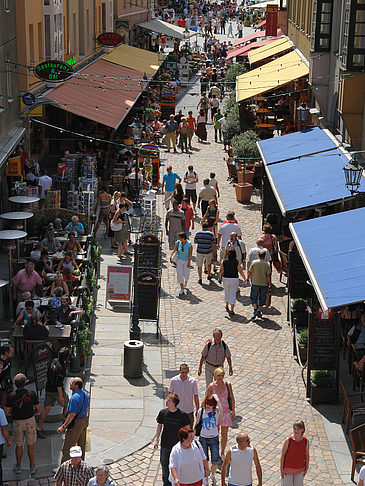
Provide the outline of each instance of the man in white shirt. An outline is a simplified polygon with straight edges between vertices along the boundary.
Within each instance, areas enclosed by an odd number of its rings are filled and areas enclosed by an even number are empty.
[[[193,166],[191,164],[189,167],[188,165],[188,170],[185,174],[184,178],[185,186],[186,191],[185,192],[187,200],[188,199],[190,205],[190,199],[192,202],[194,211],[196,211],[197,194],[196,191],[196,184],[198,181],[198,175],[194,170]]]
[[[271,261],[271,256],[269,251],[263,246],[264,242],[264,240],[260,238],[255,242],[257,246],[249,250],[249,252],[247,258],[247,271],[249,271],[251,263],[255,260],[259,260],[259,254],[260,250],[265,250],[266,254],[264,260],[268,262]]]
[[[52,181],[51,177],[48,176],[45,169],[43,169],[42,174],[42,176],[38,179],[39,193],[40,194],[39,209],[42,209],[43,205],[44,205],[45,195],[47,191],[51,189],[52,185]]]
[[[172,378],[170,382],[169,392],[178,395],[180,401],[178,407],[181,411],[187,413],[189,417],[191,426],[193,425],[194,419],[194,403],[195,405],[196,413],[199,409],[199,399],[197,381],[189,375],[189,368],[187,364],[184,363],[180,365],[180,374]]]
[[[226,251],[226,245],[230,240],[230,236],[233,231],[237,236],[240,240],[242,236],[241,228],[235,220],[235,214],[233,211],[229,211],[226,216],[226,222],[223,223],[219,229],[218,234],[217,249],[221,248],[220,253],[220,257],[221,261],[224,259]]]
[[[245,243],[241,240],[237,238],[237,234],[233,231],[230,235],[230,240],[226,243],[225,247],[226,251],[231,248],[235,249],[236,253],[236,257],[238,261],[242,266],[244,269],[246,266],[246,248]]]

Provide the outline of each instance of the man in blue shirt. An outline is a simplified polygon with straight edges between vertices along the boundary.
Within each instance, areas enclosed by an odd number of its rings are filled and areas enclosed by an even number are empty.
[[[66,431],[62,449],[62,457],[61,464],[70,459],[69,452],[71,447],[78,445],[82,448],[82,458],[84,461],[85,454],[86,430],[88,426],[89,404],[90,402],[88,393],[82,389],[83,381],[80,377],[74,377],[70,383],[70,388],[73,392],[68,405],[66,413],[66,419],[63,425],[57,429],[57,434]],[[71,422],[73,425],[70,427]]]
[[[172,171],[172,166],[168,166],[166,170],[168,171],[164,174],[163,179],[161,193],[166,195],[165,196],[165,202],[174,192],[176,181],[181,184],[181,179],[179,175],[175,172]],[[170,202],[166,202],[165,204],[167,210],[170,206]]]
[[[202,286],[202,269],[204,261],[207,268],[208,274],[208,280],[212,280],[211,271],[211,267],[213,246],[216,242],[215,236],[212,232],[208,231],[208,223],[203,223],[202,230],[197,232],[194,238],[194,242],[197,244],[197,250],[196,263],[198,267],[198,271],[199,277],[198,283]]]

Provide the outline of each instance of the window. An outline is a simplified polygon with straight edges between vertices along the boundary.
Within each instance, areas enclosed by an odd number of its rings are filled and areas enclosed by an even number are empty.
[[[73,46],[72,50],[76,55],[76,37],[77,33],[76,28],[76,13],[73,13],[73,31],[72,46]]]
[[[365,0],[346,0],[342,44],[342,68],[351,71],[365,71]]]
[[[40,60],[43,59],[44,55],[43,36],[43,27],[41,22],[39,22],[38,25],[38,50],[39,54],[38,55]]]
[[[3,8],[5,12],[5,13],[9,13],[10,11],[9,4],[9,0],[3,0]]]
[[[12,92],[11,72],[11,66],[9,57],[7,54],[6,59],[5,65],[6,73],[6,89],[7,93],[8,103],[10,103],[13,101]]]
[[[102,32],[106,32],[107,31],[106,22],[106,7],[107,7],[105,3],[102,3],[102,17],[101,15],[102,21],[102,26],[101,28]]]
[[[30,24],[29,27],[29,47],[30,59],[30,63],[34,63],[35,62],[34,51],[34,33],[33,24]]]
[[[314,0],[313,19],[312,32],[311,51],[329,51],[331,46],[332,25],[333,5],[333,0]]]
[[[87,45],[88,49],[90,46],[90,20],[89,9],[87,9],[86,14],[86,25]]]
[[[44,0],[44,4],[45,6],[49,6],[50,4],[50,0]]]

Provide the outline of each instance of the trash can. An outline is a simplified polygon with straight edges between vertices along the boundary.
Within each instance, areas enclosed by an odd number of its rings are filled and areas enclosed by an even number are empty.
[[[124,378],[138,378],[142,377],[143,357],[143,349],[144,345],[142,341],[136,340],[131,340],[124,342],[124,351],[123,374]]]

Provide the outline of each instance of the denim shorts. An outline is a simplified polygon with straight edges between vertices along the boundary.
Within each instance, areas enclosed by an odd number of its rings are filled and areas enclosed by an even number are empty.
[[[211,463],[218,466],[220,457],[219,456],[219,437],[217,436],[215,437],[208,438],[200,437],[199,439],[205,454],[207,458],[208,461],[209,459],[208,451],[210,448],[211,454]]]
[[[257,304],[259,307],[264,306],[268,289],[268,286],[253,285],[252,283],[250,295],[251,303],[253,304]]]

